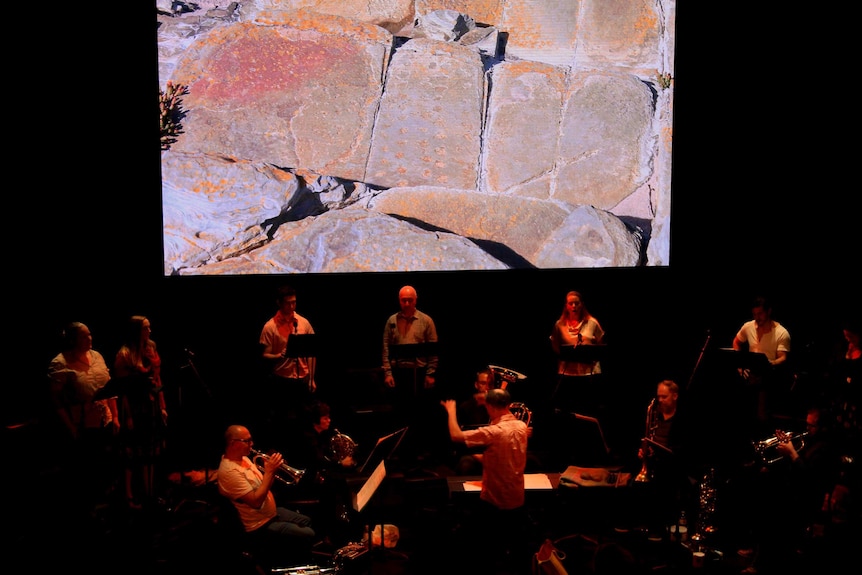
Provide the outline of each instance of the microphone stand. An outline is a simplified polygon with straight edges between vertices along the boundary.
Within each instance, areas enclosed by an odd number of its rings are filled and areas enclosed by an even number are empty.
[[[686,390],[690,389],[695,375],[699,366],[702,361],[711,338],[711,333],[709,329],[707,329],[706,334],[706,338],[693,369],[689,379],[686,386]]]
[[[190,368],[195,377],[195,379],[200,385],[205,392],[209,400],[213,399],[211,391],[202,378],[193,361],[194,354],[190,349],[186,348],[184,350],[187,356],[187,362],[185,366],[181,366],[181,368],[186,367]],[[180,391],[179,403],[182,405],[181,392],[181,388]]]

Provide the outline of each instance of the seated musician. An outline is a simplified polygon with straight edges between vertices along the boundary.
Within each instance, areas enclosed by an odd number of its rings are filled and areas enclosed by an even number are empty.
[[[317,500],[316,531],[333,544],[342,544],[348,541],[350,491],[347,479],[354,475],[357,467],[354,457],[356,445],[350,437],[341,433],[332,426],[332,409],[327,403],[318,401],[308,407],[300,436],[291,441],[290,459],[292,464],[306,471],[298,485],[298,496],[304,500]]]
[[[308,561],[313,541],[316,535],[311,518],[298,512],[277,506],[272,490],[282,468],[283,460],[281,453],[274,453],[266,457],[261,471],[251,459],[253,441],[250,431],[242,425],[230,425],[224,434],[225,446],[217,476],[219,492],[230,501],[238,513],[241,524],[250,543],[273,564],[288,564],[294,562]]]

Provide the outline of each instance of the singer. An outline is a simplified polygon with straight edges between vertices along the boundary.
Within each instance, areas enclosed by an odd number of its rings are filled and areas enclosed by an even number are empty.
[[[302,334],[315,334],[312,325],[306,318],[296,312],[297,302],[297,292],[292,286],[286,285],[278,288],[276,295],[277,312],[265,323],[260,334],[260,342],[262,357],[269,367],[268,379],[264,384],[262,400],[269,410],[271,425],[267,425],[269,432],[275,434],[276,424],[282,417],[288,418],[288,422],[294,422],[308,404],[318,388],[314,379],[316,357],[292,357],[287,355],[289,341],[292,336]],[[278,440],[280,436],[269,439]]]
[[[568,357],[566,352],[577,351],[578,346],[603,345],[605,333],[598,320],[589,312],[582,299],[581,293],[577,291],[569,291],[566,295],[562,313],[554,324],[550,338],[551,347],[557,358],[558,383],[554,395],[555,406],[568,410],[577,410],[598,416],[597,411],[601,402],[599,392],[596,388],[597,378],[585,379],[581,376],[598,376],[601,372],[601,365],[597,359],[589,361],[578,361]]]

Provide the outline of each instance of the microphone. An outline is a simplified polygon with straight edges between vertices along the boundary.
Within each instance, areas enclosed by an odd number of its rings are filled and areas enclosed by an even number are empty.
[[[293,321],[294,333],[297,333],[298,325],[298,321],[294,317]]]
[[[195,355],[190,349],[186,348],[185,347],[184,351],[188,356],[193,358]]]

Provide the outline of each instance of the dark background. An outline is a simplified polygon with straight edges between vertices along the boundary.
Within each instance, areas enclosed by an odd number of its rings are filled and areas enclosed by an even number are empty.
[[[93,331],[95,347],[112,363],[124,321],[132,314],[147,314],[163,358],[170,401],[216,410],[218,423],[247,414],[246,391],[260,374],[256,343],[262,325],[275,312],[274,288],[286,282],[298,288],[298,312],[309,318],[322,341],[318,384],[328,397],[351,393],[356,371],[378,366],[383,323],[397,308],[397,290],[407,282],[418,289],[418,307],[435,318],[441,341],[441,387],[458,391],[469,387],[473,371],[484,363],[498,364],[528,375],[534,393],[545,393],[553,383],[553,360],[546,341],[568,290],[577,289],[607,332],[612,355],[604,364],[620,410],[640,433],[642,414],[658,380],[669,377],[705,398],[721,392],[715,377],[692,377],[707,336],[715,347],[729,346],[736,329],[750,317],[750,301],[758,292],[773,296],[776,319],[790,330],[799,367],[841,343],[840,323],[858,308],[858,209],[841,172],[849,153],[834,145],[826,131],[842,124],[840,95],[802,78],[791,47],[802,49],[794,27],[774,25],[773,14],[718,14],[700,3],[679,2],[675,75],[672,246],[670,266],[662,268],[219,277],[164,277],[162,265],[155,24],[151,6],[110,7],[105,14],[81,13],[67,7],[53,8],[43,36],[51,38],[53,60],[18,62],[13,68],[19,90],[7,133],[39,135],[29,147],[17,142],[10,170],[25,172],[28,189],[15,188],[26,199],[15,241],[8,244],[15,266],[5,275],[12,286],[6,340],[22,367],[7,387],[3,418],[7,425],[43,416],[46,365],[59,350],[58,334],[67,321],[85,321]],[[807,28],[818,24],[806,16]]]

